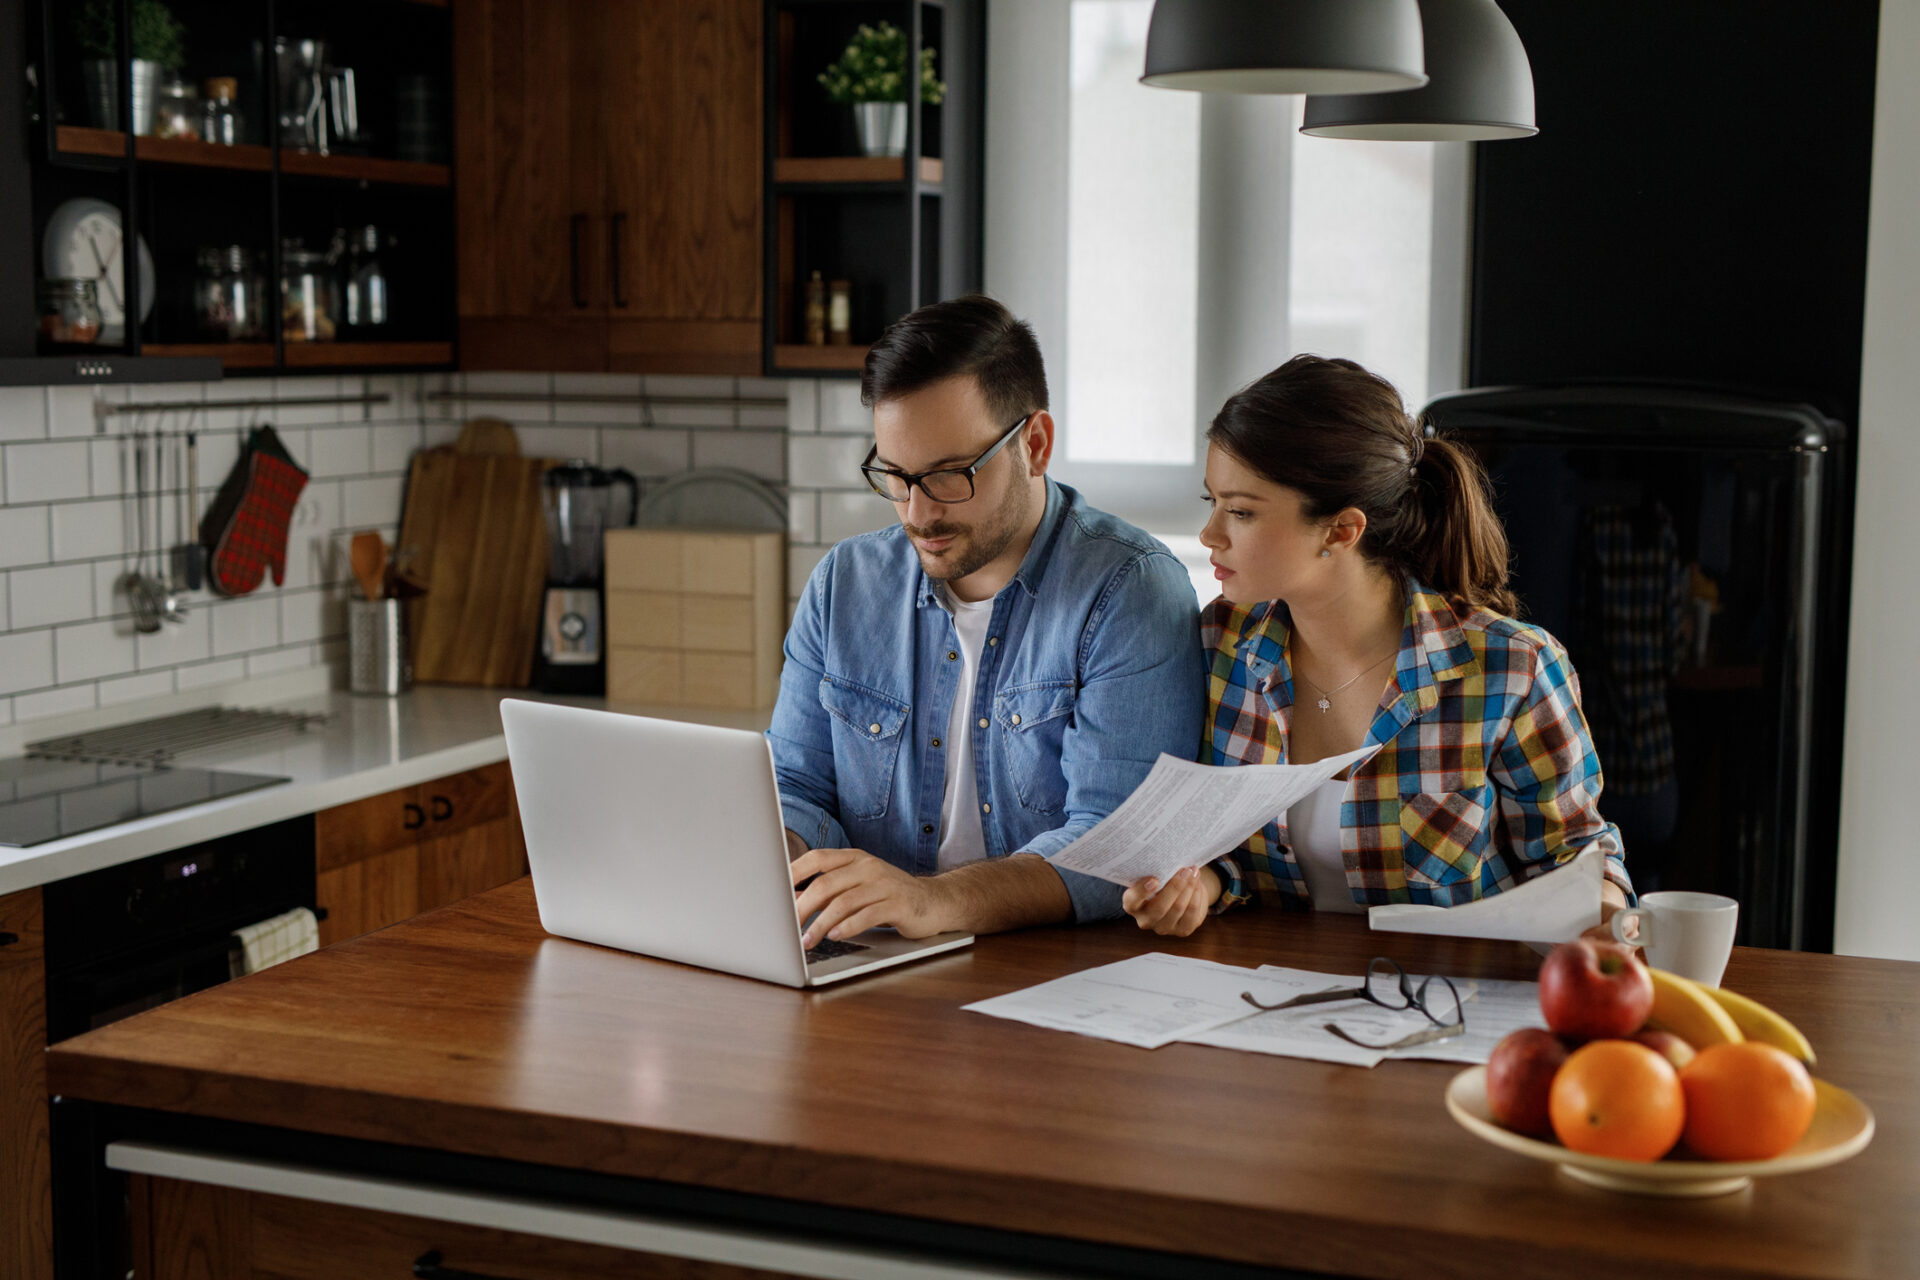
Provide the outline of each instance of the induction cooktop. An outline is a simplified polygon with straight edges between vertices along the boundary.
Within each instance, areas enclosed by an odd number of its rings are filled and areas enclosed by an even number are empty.
[[[282,777],[150,764],[81,762],[22,757],[0,760],[0,847],[27,847],[128,821],[289,781]]]

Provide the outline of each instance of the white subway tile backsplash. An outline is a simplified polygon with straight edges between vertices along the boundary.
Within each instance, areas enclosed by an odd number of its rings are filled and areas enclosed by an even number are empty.
[[[652,396],[718,398],[732,398],[738,394],[737,379],[730,377],[663,375],[648,375],[645,381],[647,393]]]
[[[182,692],[215,684],[231,682],[244,678],[246,674],[246,664],[243,658],[233,658],[178,668],[175,673],[176,688]]]
[[[608,467],[624,467],[640,476],[667,476],[686,471],[691,465],[690,432],[673,430],[611,431],[603,433],[600,465]]]
[[[96,436],[105,421],[96,414],[96,388],[82,387],[47,387],[49,435],[54,438],[84,438]]]
[[[788,454],[787,480],[796,488],[841,489],[865,488],[859,468],[872,444],[871,438],[864,436],[791,437],[787,442]]]
[[[48,629],[0,635],[0,695],[51,686],[54,682],[53,651],[53,632]]]
[[[565,460],[578,458],[597,463],[600,444],[600,432],[593,427],[533,426],[529,425],[517,427],[522,456],[553,458]]]
[[[8,445],[5,450],[5,475],[7,502],[14,503],[61,500],[86,497],[89,493],[89,446],[82,440]]]
[[[382,423],[371,427],[372,447],[372,468],[375,473],[404,472],[410,467],[412,454],[420,447],[422,433],[418,423]]]
[[[223,603],[213,611],[213,653],[219,657],[276,647],[280,645],[278,600],[271,594],[256,595],[247,598]]]
[[[272,397],[279,400],[359,394],[359,379],[330,376],[307,376],[274,379]],[[332,405],[290,405],[265,410],[265,420],[280,430],[283,425],[327,424],[350,420],[358,411],[351,407]]]
[[[49,521],[47,508],[43,506],[0,508],[0,568],[45,564],[49,559]]]
[[[797,597],[804,588],[813,570],[825,556],[829,548],[821,546],[789,546],[788,553],[787,588],[790,597]]]
[[[541,372],[499,372],[489,371],[464,374],[463,390],[493,394],[516,395],[534,398],[546,396],[552,392],[555,374]]]
[[[94,615],[92,571],[87,563],[52,567],[15,570],[10,576],[9,589],[11,627],[23,629],[91,619]]]
[[[302,587],[326,582],[335,573],[333,539],[344,523],[341,493],[343,485],[351,482],[323,481],[309,484],[303,492],[289,533],[284,587]]]
[[[737,426],[747,429],[772,429],[785,430],[788,413],[787,407],[782,405],[761,407],[743,406],[737,412]]]
[[[765,431],[750,432],[739,431],[722,433],[695,433],[693,437],[693,459],[696,467],[720,467],[735,468],[777,483],[785,481],[785,436],[783,432]]]
[[[132,673],[136,665],[135,639],[131,628],[111,619],[59,627],[55,632],[56,676],[60,684],[70,684],[80,681],[94,681],[106,676]]]
[[[12,699],[0,697],[0,726],[5,726],[12,723]]]
[[[819,429],[819,381],[814,379],[793,379],[788,382],[788,416],[787,427],[790,432],[813,433]]]
[[[307,468],[313,478],[322,478],[365,475],[372,470],[372,451],[370,429],[362,424],[311,429],[308,433],[308,449]]]
[[[650,406],[651,422],[664,427],[687,427],[705,429],[727,429],[736,425],[735,409],[729,406],[667,404],[656,401]]]
[[[9,607],[7,599],[9,574],[0,571],[0,635],[11,630]]]
[[[287,591],[281,594],[281,637],[284,644],[307,643],[344,635],[347,629],[345,597],[337,591],[316,588],[311,590]]]
[[[104,680],[98,683],[98,702],[101,707],[169,694],[174,690],[173,675],[171,669]]]
[[[861,533],[890,527],[898,522],[895,507],[871,492],[832,492],[819,494],[820,509],[818,542],[830,544]]]
[[[253,677],[312,666],[316,662],[313,645],[303,644],[287,648],[248,655],[246,659],[247,675]]]
[[[400,476],[364,479],[344,487],[342,497],[342,525],[356,528],[392,525],[398,521],[401,514],[404,483]]]
[[[820,395],[818,427],[823,431],[853,431],[870,432],[872,428],[872,412],[861,404],[858,380],[838,379],[820,379],[818,383]]]
[[[42,387],[5,387],[0,389],[0,441],[39,440],[46,438],[46,402]]]
[[[794,544],[811,544],[818,541],[818,494],[808,491],[796,491],[788,495],[788,541]]]
[[[221,605],[210,599],[192,605],[184,622],[176,624],[164,624],[160,631],[136,635],[136,654],[138,670],[145,671],[174,667],[186,663],[203,661],[212,656],[211,645],[212,617]]]
[[[131,493],[133,489],[132,457],[129,445],[125,437],[115,435],[88,441],[90,481],[90,492],[97,498]]]
[[[129,522],[123,512],[124,503],[117,499],[56,504],[50,508],[52,536],[52,557],[59,562],[121,555],[131,551]]]
[[[243,438],[241,431],[211,431],[198,433],[196,441],[198,480],[203,489],[217,491],[225,482],[238,459]]]
[[[22,722],[91,709],[96,706],[96,688],[92,683],[19,696],[12,699],[15,719]]]
[[[555,395],[584,395],[610,398],[610,403],[557,403],[554,408],[555,420],[561,423],[599,424],[638,427],[641,423],[641,397],[643,382],[639,375],[558,374],[554,379]]]

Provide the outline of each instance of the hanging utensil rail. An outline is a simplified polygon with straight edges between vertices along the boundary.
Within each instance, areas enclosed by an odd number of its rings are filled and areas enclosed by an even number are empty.
[[[96,416],[105,417],[129,414],[189,410],[211,410],[335,406],[368,406],[391,403],[391,393],[370,393],[359,395],[237,399],[233,400],[215,400],[144,402],[120,404],[102,403],[96,407]]]
[[[590,404],[600,405],[693,406],[747,408],[786,407],[789,402],[785,396],[671,396],[570,393],[530,394],[526,393],[437,390],[425,393],[424,400],[436,402]]]

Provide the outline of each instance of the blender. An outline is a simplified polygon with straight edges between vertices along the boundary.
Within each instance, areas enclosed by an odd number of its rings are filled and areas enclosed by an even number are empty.
[[[545,692],[599,694],[605,690],[606,654],[604,641],[603,534],[606,529],[631,526],[636,516],[639,496],[636,476],[624,469],[601,469],[578,459],[544,473],[542,495],[549,542],[549,563],[533,677],[534,688]]]

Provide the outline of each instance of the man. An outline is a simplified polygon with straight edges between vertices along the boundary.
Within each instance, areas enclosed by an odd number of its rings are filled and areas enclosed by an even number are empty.
[[[1031,329],[991,298],[975,296],[925,307],[896,322],[874,345],[863,369],[862,402],[873,410],[875,443],[862,470],[875,493],[893,503],[899,525],[838,543],[811,575],[787,638],[780,694],[770,730],[796,886],[808,947],[886,924],[913,938],[953,930],[983,933],[1045,923],[1119,917],[1122,887],[1059,869],[1045,860],[1095,825],[1133,791],[1161,752],[1193,757],[1205,712],[1194,594],[1185,571],[1163,545],[1047,478],[1054,440],[1043,362]]]

